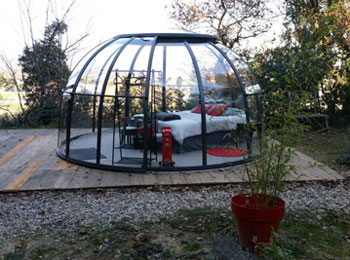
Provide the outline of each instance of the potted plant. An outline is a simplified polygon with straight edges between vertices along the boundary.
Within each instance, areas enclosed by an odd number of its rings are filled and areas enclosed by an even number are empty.
[[[295,99],[290,102],[284,102],[290,91],[280,89],[276,91],[267,93],[262,96],[262,105],[260,111],[260,123],[248,126],[250,132],[260,132],[261,136],[259,144],[251,147],[251,153],[254,154],[254,150],[259,150],[258,155],[249,163],[245,163],[245,172],[249,181],[248,190],[231,198],[231,205],[232,211],[235,216],[241,241],[243,247],[253,250],[260,244],[269,243],[273,233],[278,231],[279,224],[284,215],[285,207],[285,202],[280,198],[280,194],[285,190],[286,178],[294,168],[290,163],[294,150],[290,148],[293,140],[297,140],[302,134],[303,130],[303,126],[299,123],[297,117],[300,112],[300,99]]]

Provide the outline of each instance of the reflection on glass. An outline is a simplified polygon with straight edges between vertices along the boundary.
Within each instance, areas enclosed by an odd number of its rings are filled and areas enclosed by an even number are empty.
[[[225,47],[221,47],[232,61],[239,73],[243,86],[227,58],[213,45],[213,37],[194,39],[191,33],[188,39],[182,34],[180,38],[158,37],[126,36],[107,45],[87,64],[87,59],[73,71],[63,95],[59,141],[60,151],[64,155],[65,144],[70,147],[69,157],[83,163],[89,163],[101,168],[122,169],[161,169],[167,167],[190,169],[243,161],[246,155],[245,126],[249,117],[252,122],[258,121],[258,96],[260,89],[247,65],[233,52]],[[239,151],[236,155],[213,154],[216,148],[229,148],[233,151]],[[171,129],[171,135],[167,138],[163,131]],[[83,73],[81,78],[75,86],[78,73]],[[152,55],[152,46],[156,47]],[[71,140],[64,140],[69,135]],[[192,58],[189,49],[194,53]],[[196,63],[199,70],[194,69]]]
[[[259,85],[258,84],[254,84],[256,85],[253,85],[246,87],[246,93],[249,94],[253,94],[260,93],[261,89]]]
[[[119,49],[126,41],[125,39],[120,39],[110,44],[101,51],[91,62],[87,67],[84,72],[77,86],[76,85],[75,93],[92,94],[100,94],[101,90],[106,73],[112,61],[114,56],[115,56]]]
[[[224,46],[218,44],[217,46],[226,54],[236,68],[238,72],[243,85],[247,94],[251,94],[256,93],[260,91],[260,87],[257,83],[256,79],[249,67],[238,55],[231,50]]]

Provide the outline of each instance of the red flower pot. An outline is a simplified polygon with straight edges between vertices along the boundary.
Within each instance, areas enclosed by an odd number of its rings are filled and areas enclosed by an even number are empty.
[[[281,221],[284,215],[285,207],[285,202],[281,199],[277,197],[273,198],[274,203],[270,203],[264,207],[262,205],[262,194],[255,195],[254,199],[250,194],[250,197],[246,199],[246,194],[232,196],[231,203],[232,213],[235,215],[242,246],[250,249],[253,251],[257,244],[262,243],[269,243],[273,233],[278,231],[280,221]]]

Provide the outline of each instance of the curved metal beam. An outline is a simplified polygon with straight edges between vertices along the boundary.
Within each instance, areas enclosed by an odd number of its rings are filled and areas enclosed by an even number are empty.
[[[146,79],[145,88],[145,95],[144,114],[144,157],[143,164],[146,169],[147,165],[147,159],[148,133],[148,128],[147,130],[148,125],[147,120],[148,122],[148,105],[149,91],[151,72],[153,59],[155,47],[157,43],[158,37],[156,36],[153,40],[152,45],[150,51],[147,69]]]
[[[246,110],[246,118],[248,125],[250,122],[250,120],[248,110],[247,93],[246,95],[245,89],[243,85],[242,81],[238,72],[238,71],[230,59],[226,54],[226,53],[213,43],[209,42],[210,45],[212,46],[222,54],[225,58],[233,70],[236,76],[242,92],[243,96],[244,103]]]
[[[201,116],[202,136],[202,162],[203,166],[207,166],[207,144],[206,135],[207,131],[206,126],[206,114],[205,107],[204,90],[200,72],[198,64],[193,52],[190,46],[187,41],[183,41],[191,57],[193,65],[194,65],[196,75],[199,89],[200,93],[201,111]]]
[[[97,138],[97,143],[96,162],[98,164],[100,164],[101,147],[102,127],[103,106],[104,98],[103,94],[104,95],[108,82],[110,75],[115,64],[120,55],[125,48],[131,41],[135,39],[135,36],[124,43],[121,47],[116,55],[113,59],[110,66],[109,67],[105,77],[101,92],[100,102],[99,103],[98,118],[98,122],[97,129],[98,127]]]
[[[69,155],[70,146],[71,126],[71,121],[73,106],[74,97],[75,91],[81,78],[87,67],[90,63],[96,56],[101,51],[110,44],[119,39],[118,37],[114,38],[101,46],[98,50],[96,50],[94,54],[90,57],[81,70],[74,84],[73,88],[70,98],[68,102],[67,109],[66,130],[66,149],[65,153],[67,158]]]

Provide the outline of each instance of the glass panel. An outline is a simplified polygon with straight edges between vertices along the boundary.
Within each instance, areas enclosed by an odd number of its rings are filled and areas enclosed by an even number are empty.
[[[109,97],[105,97],[103,104],[102,113],[101,146],[100,163],[103,164],[112,166],[114,165],[113,160],[113,155],[116,147],[117,149],[116,135],[113,131],[116,121],[116,116],[118,104],[115,104],[116,98]]]
[[[248,102],[248,109],[249,117],[251,122],[260,122],[259,109],[259,96],[257,95],[250,95],[252,96],[247,96]]]
[[[236,68],[240,76],[243,85],[247,94],[259,93],[261,91],[260,87],[257,82],[255,77],[251,71],[248,65],[236,54],[233,51],[222,45],[217,44],[218,47],[225,52],[225,53],[232,62]]]
[[[106,47],[93,59],[85,70],[81,78],[75,91],[76,93],[93,94],[101,94],[102,86],[108,69],[114,57],[117,53],[120,48],[128,39],[119,39]]]
[[[252,122],[258,122],[259,118],[259,112],[258,108],[257,103],[260,97],[261,89],[256,80],[248,65],[239,58],[234,52],[227,48],[221,45],[216,45],[220,48],[225,52],[232,62],[238,71],[239,74],[246,93],[254,96],[247,96],[247,100],[248,110],[249,117]],[[237,103],[241,102],[237,98]],[[243,104],[243,96],[241,100]]]
[[[86,63],[90,58],[98,49],[101,45],[99,45],[97,46],[91,50],[86,54],[83,57],[74,68],[71,73],[69,77],[68,82],[66,86],[66,91],[69,87],[69,89],[73,89],[72,88],[75,83],[77,79],[79,74]]]
[[[199,104],[200,97],[198,84],[193,64],[190,56],[184,44],[182,43],[158,43],[155,49],[152,65],[151,82],[149,97],[149,110],[152,114],[151,119],[156,118],[156,120],[152,120],[152,124],[156,130],[156,140],[155,145],[157,152],[157,157],[159,163],[152,162],[152,167],[158,167],[167,166],[174,162],[174,167],[187,167],[202,166],[202,140],[201,115],[196,113],[192,113],[192,109],[196,108]],[[168,139],[171,143],[165,141],[167,132],[170,127],[172,138]]]
[[[105,98],[103,106],[102,136],[101,143],[101,164],[119,167],[125,167],[127,168],[132,167],[141,168],[143,165],[143,137],[137,129],[143,127],[143,112],[129,119],[125,117],[126,103],[126,97],[120,97],[118,98]],[[134,98],[131,103],[134,103]],[[135,119],[135,122],[130,122]]]
[[[225,58],[214,48],[210,44],[204,43],[195,43],[190,45],[197,60],[203,84],[206,107],[206,121],[207,135],[206,137],[208,152],[207,160],[209,165],[227,163],[242,160],[245,152],[244,132],[238,130],[243,129],[246,122],[246,118],[243,101],[243,95],[237,79],[233,70]]]
[[[125,47],[114,65],[112,74],[110,76],[106,90],[105,95],[115,96],[117,98],[107,97],[104,101],[101,154],[101,163],[118,167],[142,167],[144,155],[143,152],[143,136],[141,132],[141,127],[143,130],[143,120],[144,112],[146,73],[150,48],[152,41],[148,38],[143,39],[137,38]]]
[[[62,154],[65,154],[66,150],[66,142],[67,122],[67,112],[68,102],[70,98],[70,94],[63,93],[62,100],[60,111],[60,121],[58,137],[58,146]]]
[[[96,163],[96,154],[97,150],[96,141],[96,135],[98,131],[94,132],[94,125],[97,126],[97,118],[96,114],[99,98],[94,96],[86,95],[82,95],[76,94],[74,96],[72,112],[71,123],[71,129],[70,150],[69,157],[78,160],[92,163]],[[94,111],[95,113],[95,119],[94,116]]]
[[[165,67],[166,79],[165,85],[166,89],[166,106],[167,110],[176,111],[190,110],[198,105],[199,101],[199,89],[194,67],[190,56],[188,52],[183,43],[176,43],[172,44],[168,44],[167,46]]]
[[[148,39],[144,39],[136,38],[129,44],[125,48],[117,60],[113,68],[113,72],[115,76],[111,75],[109,79],[108,84],[105,95],[115,95],[115,83],[114,81],[117,76],[119,84],[118,85],[118,95],[137,96],[145,96],[145,91],[146,71],[148,63],[148,58],[150,49],[150,45],[152,42]]]

